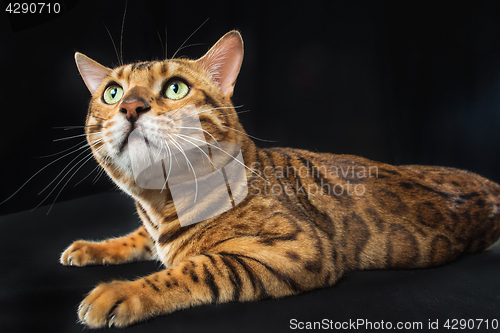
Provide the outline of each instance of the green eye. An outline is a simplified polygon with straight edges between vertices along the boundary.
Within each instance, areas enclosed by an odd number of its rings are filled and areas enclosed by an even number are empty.
[[[165,97],[166,97],[173,100],[177,100],[181,99],[187,95],[189,91],[189,87],[183,82],[178,80],[176,80],[169,83],[165,92]]]
[[[116,85],[112,85],[108,87],[104,93],[103,97],[105,102],[108,104],[114,104],[121,100],[123,96],[123,90],[120,86]]]

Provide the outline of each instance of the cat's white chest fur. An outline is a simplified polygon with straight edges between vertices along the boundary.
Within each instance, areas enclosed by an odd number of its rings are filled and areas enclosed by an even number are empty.
[[[166,263],[168,263],[171,255],[172,244],[166,244],[159,246],[158,244],[158,240],[161,234],[169,231],[163,230],[162,225],[163,218],[161,216],[157,216],[154,212],[149,206],[144,204],[145,209],[151,222],[151,223],[143,222],[144,226],[155,243],[155,251],[159,259],[166,267],[170,266]]]

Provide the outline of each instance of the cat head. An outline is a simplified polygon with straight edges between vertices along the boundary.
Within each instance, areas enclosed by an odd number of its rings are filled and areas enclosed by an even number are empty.
[[[87,139],[97,160],[115,182],[127,192],[139,191],[134,183],[131,156],[132,147],[129,140],[131,133],[140,132],[148,146],[156,147],[158,152],[169,153],[178,146],[195,145],[201,140],[209,143],[228,142],[242,147],[247,139],[239,122],[231,100],[236,79],[240,69],[243,57],[243,43],[240,33],[236,31],[231,31],[225,35],[203,56],[197,60],[183,59],[172,59],[128,64],[111,69],[102,65],[79,52],[74,55],[78,69],[86,85],[92,94],[86,122]],[[199,124],[202,128],[195,128],[194,122]]]

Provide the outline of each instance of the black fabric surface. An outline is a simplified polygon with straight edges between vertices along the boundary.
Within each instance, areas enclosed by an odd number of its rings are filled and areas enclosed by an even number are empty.
[[[442,326],[447,319],[500,319],[500,247],[498,243],[493,249],[483,253],[467,255],[450,264],[436,268],[413,270],[365,271],[348,273],[336,286],[278,300],[203,306],[185,310],[151,320],[123,330],[127,332],[282,332],[291,330],[291,319],[303,322],[327,319],[336,322],[363,319],[373,322],[390,321],[394,326],[399,322],[415,321],[423,323],[423,331],[428,331],[428,322],[439,320],[439,331],[448,331]],[[59,264],[59,254],[75,239],[98,240],[127,233],[140,225],[132,200],[118,193],[106,193],[56,204],[48,216],[44,208],[0,217],[1,232],[0,237],[1,254],[0,261],[0,332],[80,332],[87,329],[77,323],[76,309],[82,299],[98,282],[116,279],[135,279],[160,269],[160,264],[155,262],[142,262],[116,266],[66,267]],[[474,332],[487,331],[484,324]]]

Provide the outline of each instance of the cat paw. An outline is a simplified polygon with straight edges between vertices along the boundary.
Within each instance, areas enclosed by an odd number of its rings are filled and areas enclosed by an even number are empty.
[[[104,250],[100,244],[90,242],[81,240],[80,241],[76,241],[67,248],[62,254],[60,258],[60,263],[67,266],[84,266],[94,264],[105,264],[111,262],[106,262],[106,257],[104,253]]]
[[[78,310],[78,314],[80,322],[92,328],[113,327],[125,327],[137,322],[142,321],[150,317],[155,311],[148,310],[152,302],[148,298],[146,294],[138,287],[136,282],[119,281],[115,281],[110,283],[103,283],[97,286],[81,303]]]

